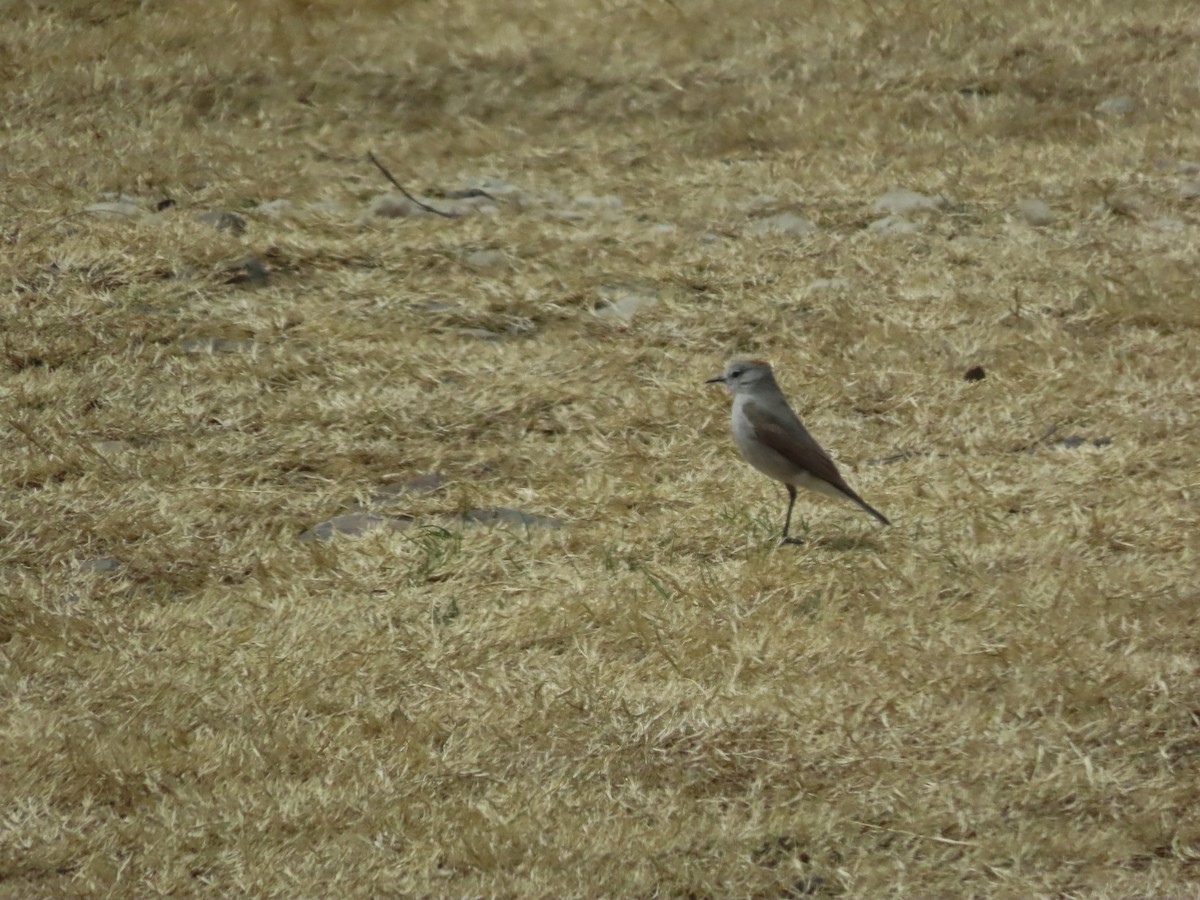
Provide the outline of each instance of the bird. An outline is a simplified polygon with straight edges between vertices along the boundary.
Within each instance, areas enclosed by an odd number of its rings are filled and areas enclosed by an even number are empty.
[[[783,531],[783,544],[801,542],[789,536],[790,524],[798,486],[833,498],[852,501],[884,525],[891,525],[889,519],[862,499],[846,482],[829,455],[813,438],[789,405],[776,380],[770,364],[762,359],[735,359],[729,363],[722,374],[706,380],[706,384],[723,383],[733,397],[731,423],[734,439],[742,456],[754,467],[786,487],[789,500]]]

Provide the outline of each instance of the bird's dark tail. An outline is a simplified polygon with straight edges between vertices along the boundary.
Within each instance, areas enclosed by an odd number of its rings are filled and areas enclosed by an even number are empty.
[[[845,495],[882,524],[890,526],[891,524],[890,520],[877,510],[865,501],[843,481],[838,487]]]
[[[857,501],[861,508],[871,515],[881,523],[890,526],[891,524],[890,520],[877,510],[858,497]]]

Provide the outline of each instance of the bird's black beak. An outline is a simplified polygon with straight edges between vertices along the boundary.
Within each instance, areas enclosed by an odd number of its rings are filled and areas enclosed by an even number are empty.
[[[726,379],[724,375],[720,375],[706,380],[704,383],[725,383]]]

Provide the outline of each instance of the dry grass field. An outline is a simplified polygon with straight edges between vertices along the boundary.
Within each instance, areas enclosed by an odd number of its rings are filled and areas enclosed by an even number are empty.
[[[17,1],[3,5],[0,185],[0,897],[1200,898],[1200,20],[1188,2],[648,0],[158,3]],[[885,529],[851,506],[803,496],[797,510],[803,546],[779,546],[785,492],[736,457],[723,389],[703,384],[735,353],[769,357],[797,409],[857,490],[895,522]],[[372,150],[404,186],[452,216],[376,214],[387,185]],[[921,208],[885,220],[894,189]],[[816,228],[771,229],[788,212]]]

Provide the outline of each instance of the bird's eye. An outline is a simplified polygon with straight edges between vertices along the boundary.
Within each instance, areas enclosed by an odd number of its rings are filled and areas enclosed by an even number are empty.
[[[739,369],[733,369],[729,374],[730,379],[735,379],[739,377],[743,374],[743,370]]]

